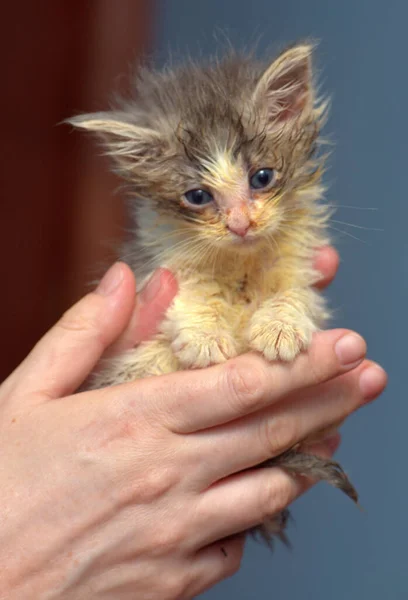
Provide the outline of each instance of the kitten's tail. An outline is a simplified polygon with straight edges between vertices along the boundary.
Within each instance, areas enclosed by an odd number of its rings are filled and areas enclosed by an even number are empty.
[[[281,467],[289,473],[309,477],[317,481],[325,481],[339,489],[358,505],[358,494],[348,477],[339,463],[330,459],[323,458],[310,454],[298,451],[292,448],[280,455],[261,464],[260,468],[276,467]]]

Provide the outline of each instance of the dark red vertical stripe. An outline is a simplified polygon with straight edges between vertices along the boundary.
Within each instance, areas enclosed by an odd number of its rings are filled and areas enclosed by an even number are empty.
[[[8,2],[2,5],[0,48],[0,293],[0,380],[4,378],[29,350],[38,338],[83,291],[95,272],[95,266],[110,260],[114,253],[109,249],[121,236],[124,220],[120,199],[112,193],[118,182],[106,170],[106,166],[91,141],[58,123],[70,115],[87,110],[98,110],[107,106],[111,93],[122,85],[130,63],[138,60],[148,45],[152,3],[147,0],[113,2],[109,0],[65,1],[44,0],[40,2]]]

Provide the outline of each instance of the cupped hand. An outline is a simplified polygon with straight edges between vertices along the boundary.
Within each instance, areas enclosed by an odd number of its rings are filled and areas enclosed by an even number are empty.
[[[241,561],[243,542],[241,532],[261,522],[265,516],[281,510],[309,485],[277,469],[260,470],[251,468],[316,432],[341,420],[379,394],[387,382],[381,368],[365,360],[365,343],[358,335],[343,329],[317,333],[310,349],[291,364],[267,364],[261,357],[249,354],[203,371],[182,372],[99,390],[75,393],[103,354],[125,349],[153,332],[156,322],[147,320],[154,311],[160,317],[176,291],[176,284],[167,272],[158,272],[162,285],[156,295],[149,298],[149,285],[141,294],[135,309],[135,283],[129,268],[118,263],[108,273],[97,290],[69,310],[0,388],[0,504],[3,516],[2,528],[0,597],[12,600],[23,598],[64,600],[95,599],[189,599],[236,571]],[[333,452],[339,439],[333,438],[313,449],[328,457]],[[144,314],[143,329],[137,325],[137,316]]]

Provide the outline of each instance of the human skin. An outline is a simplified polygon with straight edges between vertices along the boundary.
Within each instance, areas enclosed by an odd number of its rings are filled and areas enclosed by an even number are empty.
[[[386,385],[386,375],[380,367],[365,359],[366,345],[357,334],[341,329],[316,333],[310,348],[291,364],[269,364],[261,357],[252,353],[204,370],[176,373],[99,390],[76,392],[103,355],[112,355],[151,335],[178,287],[170,272],[159,271],[140,295],[135,306],[135,281],[129,268],[119,263],[111,268],[96,291],[85,296],[50,330],[0,388],[0,503],[2,519],[0,551],[1,563],[0,598],[10,600],[29,598],[33,600],[135,600],[187,600],[239,569],[244,543],[243,531],[257,524],[268,515],[282,510],[311,485],[310,481],[292,477],[279,469],[250,469],[257,464],[279,454],[310,435],[341,420],[377,396]],[[325,285],[334,275],[338,258],[332,249],[323,249],[316,262],[324,276],[320,285]],[[331,456],[340,441],[338,434],[310,449],[321,456]]]

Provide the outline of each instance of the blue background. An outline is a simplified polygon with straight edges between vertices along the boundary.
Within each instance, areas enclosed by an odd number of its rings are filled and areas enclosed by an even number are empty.
[[[175,54],[207,55],[220,47],[213,34],[218,29],[227,32],[229,38],[238,48],[259,40],[260,53],[308,37],[320,39],[317,61],[322,70],[323,88],[333,94],[333,109],[326,132],[332,133],[336,146],[328,176],[330,187],[328,198],[340,206],[332,224],[336,243],[341,252],[342,264],[337,280],[330,290],[331,303],[336,310],[335,325],[350,327],[362,333],[368,341],[370,356],[385,366],[390,374],[390,385],[380,400],[352,417],[343,428],[343,443],[338,456],[358,487],[366,513],[360,512],[340,494],[321,484],[298,501],[292,509],[297,523],[289,529],[294,548],[292,555],[280,546],[272,557],[265,548],[249,542],[241,572],[203,595],[206,600],[233,599],[374,600],[388,598],[395,600],[408,598],[407,525],[406,421],[408,416],[404,381],[407,332],[405,313],[407,306],[407,211],[405,195],[407,171],[407,33],[408,4],[402,0],[288,0],[277,2],[270,0],[201,0],[162,0],[157,7],[155,41],[158,62],[164,60],[170,50]]]

